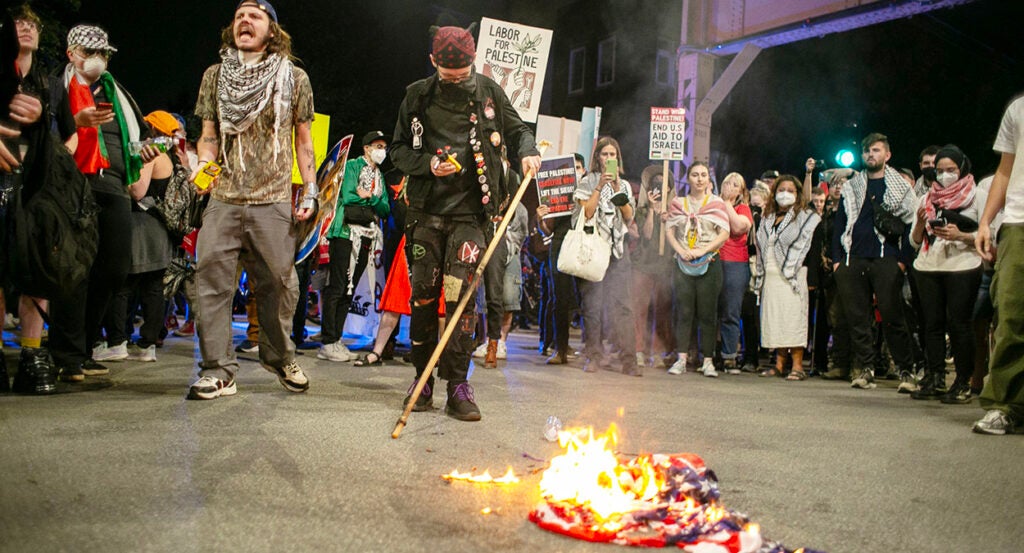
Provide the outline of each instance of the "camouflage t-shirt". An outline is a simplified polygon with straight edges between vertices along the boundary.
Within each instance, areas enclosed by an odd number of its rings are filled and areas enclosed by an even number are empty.
[[[293,68],[294,84],[293,101],[280,116],[281,126],[277,133],[278,153],[275,161],[274,127],[275,123],[274,101],[269,101],[255,122],[240,135],[225,137],[219,135],[219,118],[217,106],[217,86],[220,64],[216,64],[207,69],[203,77],[196,106],[196,115],[204,120],[213,121],[217,127],[222,149],[221,172],[218,183],[211,191],[211,198],[233,204],[260,204],[292,202],[293,128],[299,124],[313,121],[314,113],[312,90],[307,74],[297,67]]]

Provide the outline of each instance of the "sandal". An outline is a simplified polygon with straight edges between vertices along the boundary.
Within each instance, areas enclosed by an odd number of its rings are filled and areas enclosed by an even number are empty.
[[[373,351],[369,353],[361,359],[357,360],[353,363],[354,366],[363,367],[380,366],[384,363],[382,361],[381,355]],[[375,359],[371,362],[370,358],[373,355]]]
[[[808,377],[807,373],[801,370],[792,370],[786,378],[787,381],[800,381],[804,380]]]
[[[760,377],[774,377],[781,376],[779,372],[776,368],[772,367],[761,371],[759,374]]]

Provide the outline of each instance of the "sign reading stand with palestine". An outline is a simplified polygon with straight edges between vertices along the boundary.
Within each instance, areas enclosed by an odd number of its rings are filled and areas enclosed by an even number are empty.
[[[548,219],[571,215],[573,208],[573,195],[576,189],[577,181],[574,155],[542,159],[540,170],[535,177],[540,205],[546,205],[550,210],[549,214],[543,218]]]
[[[523,121],[533,123],[537,121],[541,96],[553,34],[551,30],[538,28],[482,17],[475,63],[477,71],[497,82],[506,94]]]
[[[684,156],[685,117],[686,113],[685,108],[651,107],[650,140],[649,159],[656,160],[682,161]]]

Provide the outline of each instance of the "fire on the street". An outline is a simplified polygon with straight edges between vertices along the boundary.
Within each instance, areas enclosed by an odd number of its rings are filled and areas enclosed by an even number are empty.
[[[758,524],[751,523],[745,515],[725,508],[721,503],[716,477],[699,456],[691,454],[647,454],[624,460],[614,453],[617,437],[614,425],[604,434],[595,437],[593,429],[570,429],[559,433],[559,442],[566,452],[552,459],[540,482],[541,502],[530,514],[530,520],[545,529],[588,541],[652,547],[673,546],[696,553],[789,553],[782,545],[762,538]],[[802,549],[796,553],[812,553]]]
[[[469,482],[479,484],[489,484],[506,485],[519,483],[519,479],[514,473],[511,466],[503,476],[496,478],[492,477],[489,472],[485,470],[483,474],[475,475],[472,472],[464,473],[454,470],[448,474],[442,476],[443,479],[450,482],[457,481]]]

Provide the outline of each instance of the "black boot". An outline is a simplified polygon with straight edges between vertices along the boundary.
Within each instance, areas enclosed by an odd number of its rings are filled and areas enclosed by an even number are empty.
[[[918,390],[914,391],[910,393],[911,398],[917,400],[933,400],[938,399],[946,392],[945,387],[945,373],[928,373],[925,376]]]
[[[7,370],[6,363],[6,358],[1,349],[0,352],[0,393],[5,393],[10,391],[10,383]]]
[[[13,391],[17,393],[41,395],[56,393],[57,370],[48,350],[44,348],[31,348],[23,347],[20,355],[18,371],[14,378]]]

